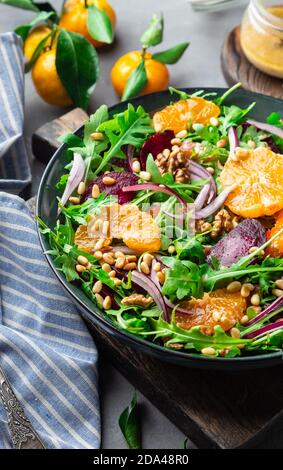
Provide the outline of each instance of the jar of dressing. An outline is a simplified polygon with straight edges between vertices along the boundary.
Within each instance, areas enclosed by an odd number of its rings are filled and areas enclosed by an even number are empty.
[[[268,74],[276,77],[283,78],[283,0],[251,0],[246,10],[241,26],[240,40],[243,51],[249,61],[260,70]]]

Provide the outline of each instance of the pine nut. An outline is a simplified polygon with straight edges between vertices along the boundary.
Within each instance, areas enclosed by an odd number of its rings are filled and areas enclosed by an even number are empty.
[[[246,298],[247,297],[250,295],[251,290],[253,290],[254,286],[251,284],[246,283],[242,285],[241,290],[241,296]]]
[[[136,161],[133,162],[133,171],[136,173],[140,173],[141,169],[141,167],[140,162],[136,160]]]
[[[245,325],[249,320],[248,316],[246,315],[245,315],[240,319],[240,323],[243,325]]]
[[[242,286],[240,282],[238,281],[232,281],[232,282],[228,284],[227,289],[228,292],[233,293],[238,292],[241,288]]]
[[[214,311],[212,315],[214,321],[217,322],[220,320],[221,316],[222,315],[218,312]]]
[[[215,171],[213,167],[206,167],[206,170],[212,175],[213,175]]]
[[[103,140],[104,136],[103,133],[99,132],[95,132],[91,133],[91,139],[97,141]]]
[[[256,314],[259,314],[262,310],[263,309],[259,306],[252,306],[252,308]]]
[[[102,259],[103,253],[99,250],[95,251],[94,254],[95,258],[99,260]]]
[[[124,266],[124,270],[128,270],[127,271],[131,270],[136,269],[137,265],[135,262],[129,262],[131,263],[126,263]]]
[[[169,157],[171,152],[170,149],[167,148],[163,150],[162,155],[166,158],[168,158]]]
[[[234,338],[240,338],[240,332],[238,328],[233,327],[230,331],[231,337]]]
[[[251,298],[251,304],[255,306],[258,306],[260,303],[260,298],[258,294],[253,294]]]
[[[100,194],[100,190],[98,185],[96,184],[94,184],[92,188],[92,198],[96,199],[97,198],[98,198]]]
[[[151,265],[153,259],[153,256],[151,254],[147,253],[143,256],[143,260],[148,266],[152,266]]]
[[[117,271],[113,270],[109,272],[109,276],[110,278],[114,278],[116,276],[116,272]]]
[[[214,348],[210,347],[205,347],[207,348],[203,348],[201,351],[202,354],[205,355],[212,356],[216,354],[216,352]]]
[[[181,139],[185,137],[187,134],[188,133],[186,129],[184,129],[180,131],[176,134],[176,137]]]
[[[94,293],[100,293],[102,289],[103,286],[101,281],[99,280],[95,282],[93,286],[92,291]]]
[[[98,304],[101,306],[103,305],[103,301],[104,301],[103,297],[98,293],[96,293],[95,296],[96,299]]]
[[[74,205],[78,205],[80,202],[80,198],[78,197],[70,197],[69,200],[70,203]]]
[[[140,266],[141,270],[144,274],[148,274],[150,273],[150,269],[148,265],[143,261],[144,262],[141,262]]]
[[[244,283],[243,285],[247,287],[250,291],[252,291],[256,288],[255,287],[252,283]]]
[[[112,240],[113,239],[107,238],[109,239],[105,239],[104,242],[103,246],[104,248],[109,247],[111,250],[112,248],[111,249],[110,247]]]
[[[256,147],[256,143],[252,140],[249,140],[248,142],[248,146],[252,148],[253,149],[257,148]]]
[[[153,268],[153,269],[155,272],[159,272],[161,270],[161,266],[160,262],[156,262]]]
[[[102,220],[101,219],[97,219],[96,221],[95,219],[94,225],[94,229],[95,231],[99,231],[101,227],[102,223]]]
[[[119,259],[118,257],[115,263],[115,267],[118,269],[122,269],[124,267],[125,261],[125,257],[120,257]]]
[[[176,156],[179,152],[179,150],[173,150],[172,152],[171,150],[170,156],[171,158]]]
[[[110,265],[114,265],[115,263],[115,261],[111,253],[104,253],[103,256],[103,260]]]
[[[172,148],[171,153],[176,151],[179,152],[179,150],[180,150],[178,145],[173,145]]]
[[[177,145],[178,147],[180,146],[182,142],[180,138],[174,138],[171,140],[171,144],[173,145]]]
[[[115,251],[114,257],[116,258],[120,258],[121,257],[125,258],[125,254],[123,252],[119,251],[117,251],[116,253]]]
[[[175,252],[175,248],[174,245],[170,245],[168,248],[168,252],[169,254],[173,254]]]
[[[127,255],[126,257],[126,261],[129,262],[136,262],[137,260],[137,259],[136,255]]]
[[[116,179],[109,176],[104,176],[102,180],[103,184],[106,186],[112,186],[116,184]]]
[[[87,269],[91,269],[92,267],[92,265],[89,261],[86,267]]]
[[[160,271],[158,272],[157,273],[157,277],[160,283],[160,284],[164,284],[165,280],[165,276],[164,272]]]
[[[85,256],[81,255],[79,255],[77,259],[78,263],[84,266],[87,266],[88,264],[88,260]]]
[[[102,270],[104,270],[104,271],[109,273],[111,270],[111,266],[107,263],[103,263],[102,266]]]
[[[76,271],[79,273],[81,273],[85,271],[86,270],[86,266],[80,265],[82,264],[77,264],[76,267]]]
[[[100,250],[104,245],[104,241],[106,241],[102,238],[100,239],[96,242],[96,243],[94,247],[95,250]]]
[[[219,140],[216,145],[217,145],[218,148],[222,148],[226,146],[227,141],[226,138],[223,138]]]
[[[111,308],[112,301],[110,296],[106,296],[103,302],[103,307],[106,311],[107,310]]]
[[[211,117],[210,120],[210,124],[213,126],[217,127],[219,124],[219,120],[217,118],[213,117]]]
[[[84,182],[82,181],[81,181],[78,186],[77,193],[80,195],[84,194],[85,190],[86,190],[86,186]]]
[[[145,171],[141,171],[140,174],[140,178],[146,181],[150,181],[151,179],[151,174],[149,172]]]
[[[279,289],[283,290],[283,279],[279,279],[275,281],[275,286]]]
[[[122,280],[117,278],[114,278],[113,280],[115,285],[118,286],[120,286],[122,284]]]
[[[235,155],[237,159],[243,159],[247,158],[250,154],[250,151],[246,149],[244,149],[240,147],[236,147],[235,151]]]
[[[277,297],[281,297],[283,294],[283,290],[279,289],[273,289],[272,292],[272,294],[276,296]]]

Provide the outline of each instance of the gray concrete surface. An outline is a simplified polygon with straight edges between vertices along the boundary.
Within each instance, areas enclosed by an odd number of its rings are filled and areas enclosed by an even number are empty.
[[[117,97],[111,86],[109,75],[110,69],[116,58],[128,51],[139,47],[139,37],[147,25],[152,12],[163,11],[165,20],[165,31],[162,49],[187,40],[191,42],[191,46],[181,61],[170,69],[171,73],[171,84],[176,87],[181,86],[225,86],[220,67],[220,50],[225,35],[234,26],[239,23],[243,13],[243,7],[223,12],[211,13],[194,13],[186,0],[110,0],[117,13],[118,20],[115,45],[99,51],[101,66],[101,75],[91,101],[90,112],[103,103],[110,105],[117,102]],[[109,363],[103,360],[100,368],[103,429],[103,448],[124,448],[125,445],[117,424],[118,415],[130,401],[133,391],[131,384],[120,375]],[[139,399],[142,405],[141,410],[143,434],[143,448],[151,448],[179,449],[183,447],[184,435],[170,422],[139,393]],[[26,110],[25,127],[26,142],[30,153],[30,137],[33,131],[45,122],[61,115],[65,110],[49,106],[38,97],[33,87],[30,75],[26,75],[26,95],[25,106]],[[12,30],[18,25],[28,21],[34,17],[34,13],[20,10],[0,4],[0,33]],[[34,186],[35,192],[44,167],[37,162],[33,162]],[[61,0],[50,0],[53,5],[58,8],[61,4]]]

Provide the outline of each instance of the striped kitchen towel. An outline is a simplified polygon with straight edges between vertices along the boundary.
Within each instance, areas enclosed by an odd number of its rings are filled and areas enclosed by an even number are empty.
[[[23,134],[24,104],[24,67],[21,41],[20,37],[13,33],[5,33],[0,35],[0,190],[15,194],[20,194],[31,181],[31,176],[30,167],[24,141]]]
[[[80,315],[61,287],[47,263],[40,246],[34,222],[24,201],[17,196],[1,192],[0,197],[0,365],[5,372],[10,383],[27,416],[47,448],[100,448],[100,423],[97,368],[97,351],[92,339]],[[0,448],[12,448],[5,410],[0,398]]]

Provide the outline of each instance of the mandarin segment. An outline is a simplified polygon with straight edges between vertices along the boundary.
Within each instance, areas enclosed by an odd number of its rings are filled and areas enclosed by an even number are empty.
[[[220,178],[223,188],[236,185],[235,189],[231,192],[225,202],[225,205],[234,213],[243,217],[250,218],[254,218],[273,215],[283,208],[283,156],[275,153],[268,147],[258,147],[257,149],[249,151],[246,158],[236,160],[231,158],[228,159],[221,173]]]
[[[197,123],[205,125],[209,125],[211,117],[217,118],[220,113],[220,108],[212,102],[200,97],[195,97],[178,101],[175,103],[166,107],[160,111],[156,112],[153,117],[153,124],[156,132],[159,132],[167,130],[172,130],[176,133],[191,126],[192,124]]]
[[[187,315],[176,312],[176,322],[178,326],[187,329],[197,326],[202,326],[201,331],[208,335],[212,335],[214,332],[214,327],[218,325],[225,331],[229,330],[242,318],[246,311],[247,305],[246,299],[241,296],[240,292],[228,292],[227,289],[218,289],[208,294],[209,293],[205,293],[202,299],[192,299],[181,303],[180,306],[191,312],[191,315]]]
[[[266,254],[271,256],[272,257],[282,257],[283,253],[283,233],[276,238],[266,247],[265,252]],[[283,211],[282,209],[275,217],[275,224],[273,228],[267,231],[267,240],[268,240],[283,228]]]

